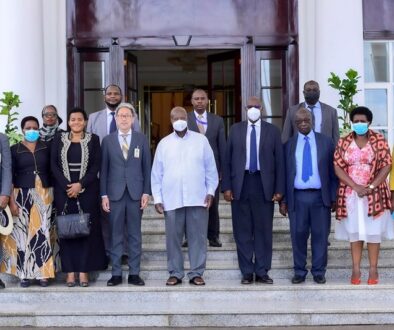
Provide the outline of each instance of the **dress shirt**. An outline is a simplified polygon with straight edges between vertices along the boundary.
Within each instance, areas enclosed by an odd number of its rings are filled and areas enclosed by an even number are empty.
[[[107,108],[107,134],[110,134],[110,126],[112,121],[113,115],[112,117],[112,112],[111,110]]]
[[[174,132],[168,135],[159,142],[154,159],[151,175],[151,181],[152,193],[155,204],[162,203],[165,211],[173,210],[184,207],[197,206],[205,206],[205,199],[207,194],[214,196],[218,183],[218,175],[213,152],[206,137],[202,134],[188,130],[184,137],[180,137]]]
[[[318,168],[317,155],[317,151],[315,135],[312,130],[307,136],[308,136],[311,149],[312,161],[312,168],[313,174],[306,183],[302,179],[303,154],[305,142],[304,135],[298,132],[298,134],[295,156],[296,158],[296,175],[294,183],[294,189],[321,189],[321,182],[319,173]]]
[[[199,123],[202,124],[204,126],[205,130],[206,133],[208,125],[207,118],[207,113],[205,110],[203,114],[201,114],[202,118],[200,120],[205,123]],[[199,122],[198,121],[198,116],[200,116],[200,114],[194,110],[194,112],[196,119],[196,123],[198,127]]]
[[[123,143],[124,143],[124,139],[122,135],[128,134],[127,135],[126,139],[128,146],[130,146],[132,135],[132,131],[131,129],[126,133],[122,133],[119,129],[118,132],[118,140],[121,147],[122,147]]]
[[[322,111],[320,102],[317,102],[313,107],[313,113],[315,120],[315,124],[314,131],[318,132],[319,133],[321,132],[322,118]],[[305,108],[310,111],[312,112],[310,108],[307,107],[310,106],[312,107],[312,105],[308,105],[305,101]]]
[[[252,123],[248,120],[247,132],[246,141],[246,159],[245,170],[249,170],[250,158],[250,137],[252,129]],[[257,170],[260,170],[259,155],[260,134],[261,130],[261,119],[260,119],[254,123],[255,127],[256,135],[257,158]]]

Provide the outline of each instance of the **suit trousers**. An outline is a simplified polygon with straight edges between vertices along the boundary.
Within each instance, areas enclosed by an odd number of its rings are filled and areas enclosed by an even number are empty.
[[[232,213],[233,233],[237,248],[238,261],[241,272],[245,277],[254,273],[259,276],[266,275],[271,268],[272,256],[272,236],[274,203],[271,201],[266,201],[264,197],[263,186],[261,180],[260,171],[252,174],[245,172],[242,190],[239,200],[235,200],[231,201]]]
[[[101,208],[101,217],[102,223],[101,221],[102,235],[103,237],[106,254],[109,258],[111,254],[111,252],[110,254],[111,246],[111,229],[109,217],[109,214],[106,212]],[[128,250],[127,245],[128,236],[127,231],[124,232],[123,247],[123,255],[128,255]]]
[[[206,265],[207,247],[206,239],[207,235],[208,217],[208,210],[204,207],[196,206],[198,207],[184,207],[164,212],[165,218],[166,239],[167,259],[167,265],[170,276],[174,276],[181,280],[184,276],[184,258],[181,245],[186,228],[188,242],[188,252],[190,264],[190,270],[187,275],[191,279],[197,276],[202,276],[205,270]]]
[[[208,233],[207,238],[210,240],[219,238],[220,227],[219,216],[219,210],[218,212],[219,204],[219,188],[217,188],[215,192],[215,195],[213,199],[211,207],[209,209],[208,231]]]
[[[294,190],[294,210],[289,211],[290,224],[290,228],[292,243],[294,267],[294,274],[302,277],[306,276],[308,272],[306,268],[307,262],[307,245],[309,236],[311,235],[312,265],[311,272],[313,276],[321,275],[325,275],[327,264],[327,256],[328,228],[331,218],[330,208],[323,204],[321,189],[315,191],[309,190]]]
[[[122,276],[121,259],[123,251],[124,233],[127,229],[128,257],[129,275],[138,275],[140,271],[140,265],[142,244],[141,223],[142,211],[140,208],[140,200],[132,200],[127,190],[126,189],[121,199],[117,201],[110,201],[110,213],[109,217],[111,230],[111,245],[112,275],[117,276]]]

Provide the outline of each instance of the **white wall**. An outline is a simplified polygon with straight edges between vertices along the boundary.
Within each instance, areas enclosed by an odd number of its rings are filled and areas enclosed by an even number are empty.
[[[22,103],[19,109],[20,121],[24,116],[31,115],[36,116],[41,122],[41,109],[45,104],[52,103],[58,107],[63,117],[66,113],[66,86],[67,82],[66,69],[66,32],[65,28],[66,12],[65,0],[13,0],[11,1],[0,1],[0,38],[2,45],[0,55],[0,95],[5,91],[12,91],[20,96]]]
[[[309,80],[315,80],[319,82],[321,91],[321,101],[337,107],[339,98],[337,92],[328,85],[327,81],[331,71],[344,78],[344,73],[350,68],[355,69],[361,77],[358,85],[359,89],[364,89],[363,77],[364,73],[363,56],[363,35],[362,0],[299,0],[299,54],[300,76],[300,100],[303,100],[302,89],[305,82]],[[364,101],[364,93],[362,91],[357,94],[355,100],[358,104],[362,105]]]

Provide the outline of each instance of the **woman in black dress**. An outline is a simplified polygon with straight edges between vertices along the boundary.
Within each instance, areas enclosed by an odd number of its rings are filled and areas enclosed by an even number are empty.
[[[88,272],[107,269],[107,261],[102,236],[100,221],[100,204],[98,175],[101,159],[101,153],[98,135],[85,132],[87,117],[85,111],[79,108],[74,108],[68,114],[68,121],[69,131],[57,134],[52,144],[51,161],[51,167],[54,178],[54,200],[58,215],[62,212],[67,201],[67,214],[78,213],[77,198],[84,213],[89,213],[91,221],[91,231],[89,236],[75,239],[60,239],[60,255],[62,266],[62,271],[67,273],[66,284],[70,287],[75,286],[75,273],[79,273],[80,286],[85,287],[89,285]]]

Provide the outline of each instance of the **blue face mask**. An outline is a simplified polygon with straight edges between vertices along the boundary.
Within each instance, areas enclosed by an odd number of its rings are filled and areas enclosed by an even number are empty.
[[[360,122],[358,123],[352,123],[352,130],[358,135],[365,135],[367,133],[368,129],[368,123],[364,123]]]
[[[39,136],[39,131],[37,130],[26,130],[24,136],[26,140],[26,141],[30,142],[34,142],[38,140]]]

